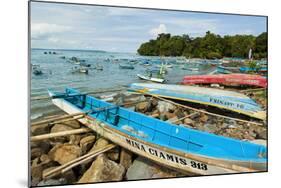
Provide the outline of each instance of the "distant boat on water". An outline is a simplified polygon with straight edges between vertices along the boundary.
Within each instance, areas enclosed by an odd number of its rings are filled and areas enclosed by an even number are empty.
[[[266,116],[266,112],[253,100],[247,96],[243,94],[236,92],[217,89],[200,87],[193,86],[175,85],[167,85],[150,83],[134,83],[130,85],[129,90],[134,91],[151,94],[166,98],[177,100],[186,101],[194,103],[204,104],[232,111],[246,115],[252,117],[259,119],[265,120]]]
[[[130,64],[119,64],[119,68],[122,69],[134,69],[134,66]]]
[[[151,77],[153,76],[146,76],[141,74],[137,74],[137,77],[141,78],[139,79],[150,81],[159,83],[163,83],[165,80],[166,79]]]
[[[32,71],[34,75],[42,75],[43,73],[42,69],[41,69],[40,65],[32,65]]]
[[[80,66],[81,67],[76,67],[72,68],[72,73],[79,73],[88,74],[88,70],[89,72],[88,68]]]
[[[219,66],[217,67],[217,71],[218,73],[227,74],[236,73],[240,72],[239,67],[229,67],[223,66]]]
[[[189,75],[184,77],[182,83],[183,84],[216,84],[231,85],[235,86],[244,85],[261,87],[266,88],[267,86],[267,79],[264,77],[259,75],[243,74],[217,74],[213,75]]]

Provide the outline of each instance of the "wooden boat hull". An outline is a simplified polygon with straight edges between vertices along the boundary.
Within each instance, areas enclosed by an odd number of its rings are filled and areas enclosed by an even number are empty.
[[[140,79],[150,81],[160,83],[162,83],[166,80],[159,78],[155,78],[146,76],[139,74],[136,75],[140,78]]]
[[[105,123],[89,116],[84,116],[86,117],[78,120],[82,123],[87,126],[105,138],[110,140],[114,143],[126,149],[151,160],[157,163],[167,167],[181,172],[190,175],[203,175],[224,174],[231,173],[252,172],[265,171],[266,167],[264,163],[253,163],[249,166],[249,162],[242,162],[212,159],[185,153],[181,152],[168,148],[158,146],[158,145],[145,142],[135,137],[133,137],[122,132],[114,129]],[[68,102],[63,99],[58,98],[52,100],[53,103],[64,111],[69,114],[75,114],[73,113],[84,112],[80,109]]]
[[[205,88],[192,86],[176,85],[168,85],[141,83],[135,83],[131,84],[129,90],[134,91],[151,94],[154,95],[166,98],[196,103],[208,105],[217,107],[243,114],[252,117],[259,119],[266,120],[266,112],[262,110],[260,106],[254,101],[250,98],[243,94],[235,92],[229,91],[210,88]]]
[[[259,75],[241,74],[231,74],[223,75],[225,74],[221,74],[219,75],[195,75],[185,76],[183,79],[182,84],[211,84],[215,83],[227,85],[247,85],[261,87],[266,88],[267,86],[267,80],[266,78]]]
[[[49,93],[52,98],[52,102],[68,114],[83,113],[89,113],[78,121],[92,129],[102,136],[123,147],[137,154],[145,157],[170,168],[189,174],[196,174],[203,175],[233,173],[248,172],[266,171],[266,147],[241,141],[236,140],[198,131],[183,127],[178,126],[149,117],[99,100],[93,97],[84,95],[74,90],[67,90],[67,92],[62,94]],[[132,132],[123,126],[135,126]],[[140,130],[144,131],[140,136]],[[115,121],[118,115],[118,122]],[[164,137],[163,133],[168,134]],[[213,145],[210,148],[209,144]],[[188,142],[181,142],[185,140]]]

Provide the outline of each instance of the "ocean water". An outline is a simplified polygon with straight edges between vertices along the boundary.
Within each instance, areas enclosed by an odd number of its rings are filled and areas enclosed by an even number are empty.
[[[67,87],[71,87],[79,90],[83,92],[87,92],[101,89],[116,88],[128,85],[132,83],[141,82],[145,82],[136,77],[137,73],[144,74],[149,67],[144,66],[139,62],[151,61],[154,67],[159,63],[160,57],[154,57],[140,56],[136,54],[130,53],[105,52],[97,51],[65,50],[59,50],[31,49],[31,64],[35,65],[39,65],[44,74],[40,75],[35,75],[30,71],[31,77],[31,98],[43,96],[47,96],[47,89],[51,89],[57,91],[63,91]],[[198,67],[199,71],[182,70],[182,65],[176,63],[178,59],[174,58],[161,58],[162,61],[168,61],[173,64],[173,68],[168,68],[168,74],[166,75],[167,83],[174,84],[179,83],[185,75],[192,74],[205,74],[214,70],[210,65],[194,63],[189,65],[192,67]],[[60,110],[52,104],[50,100],[31,100],[31,119],[34,119],[44,115],[58,113]],[[92,69],[90,69],[88,74],[73,74],[72,70],[75,66],[67,60],[72,57],[76,57],[84,60],[93,67],[98,64],[103,66],[103,71]],[[136,60],[135,69],[131,70],[119,68],[119,63],[126,63],[131,60]],[[44,52],[50,52],[56,52],[56,54],[44,54]],[[64,55],[66,59],[59,58]]]

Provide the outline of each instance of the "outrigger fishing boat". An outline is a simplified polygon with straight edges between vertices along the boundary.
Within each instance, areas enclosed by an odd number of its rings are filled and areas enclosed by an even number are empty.
[[[170,99],[184,101],[212,106],[232,111],[252,117],[263,120],[267,119],[266,118],[266,112],[253,100],[247,96],[243,94],[236,92],[217,89],[211,88],[206,88],[193,86],[179,85],[167,85],[151,83],[134,83],[130,85],[129,91],[145,93],[150,94],[161,97]]]
[[[64,111],[69,114],[84,113],[84,117],[78,120],[102,136],[116,144],[130,151],[154,161],[164,166],[189,174],[196,174],[203,175],[233,173],[248,172],[266,171],[267,167],[267,147],[248,142],[216,135],[176,125],[153,118],[95,98],[72,89],[66,89],[64,93],[59,93],[48,91],[53,103]]]
[[[148,76],[140,74],[137,74],[137,77],[141,78],[139,79],[150,81],[159,83],[163,83],[165,80],[166,79],[151,77],[153,76]]]
[[[134,69],[134,66],[130,64],[119,64],[119,68],[122,69]]]
[[[216,75],[189,75],[184,77],[182,83],[183,84],[219,84],[237,86],[244,85],[255,86],[265,88],[267,87],[267,79],[264,77],[259,75],[243,74],[218,74]]]

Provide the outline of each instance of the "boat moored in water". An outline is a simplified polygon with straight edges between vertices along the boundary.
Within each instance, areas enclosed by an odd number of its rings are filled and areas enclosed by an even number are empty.
[[[127,109],[95,98],[72,89],[67,89],[62,93],[57,93],[49,91],[53,103],[68,114],[83,113],[87,114],[82,118],[77,120],[87,126],[102,136],[116,144],[132,152],[142,156],[162,165],[189,174],[206,175],[232,173],[250,172],[267,171],[267,147],[265,146],[252,143],[216,135],[210,133],[199,131],[165,122]]]
[[[151,76],[147,76],[139,74],[137,74],[137,77],[141,78],[139,79],[150,81],[159,83],[163,83],[165,80],[166,79],[160,78],[156,78]]]

